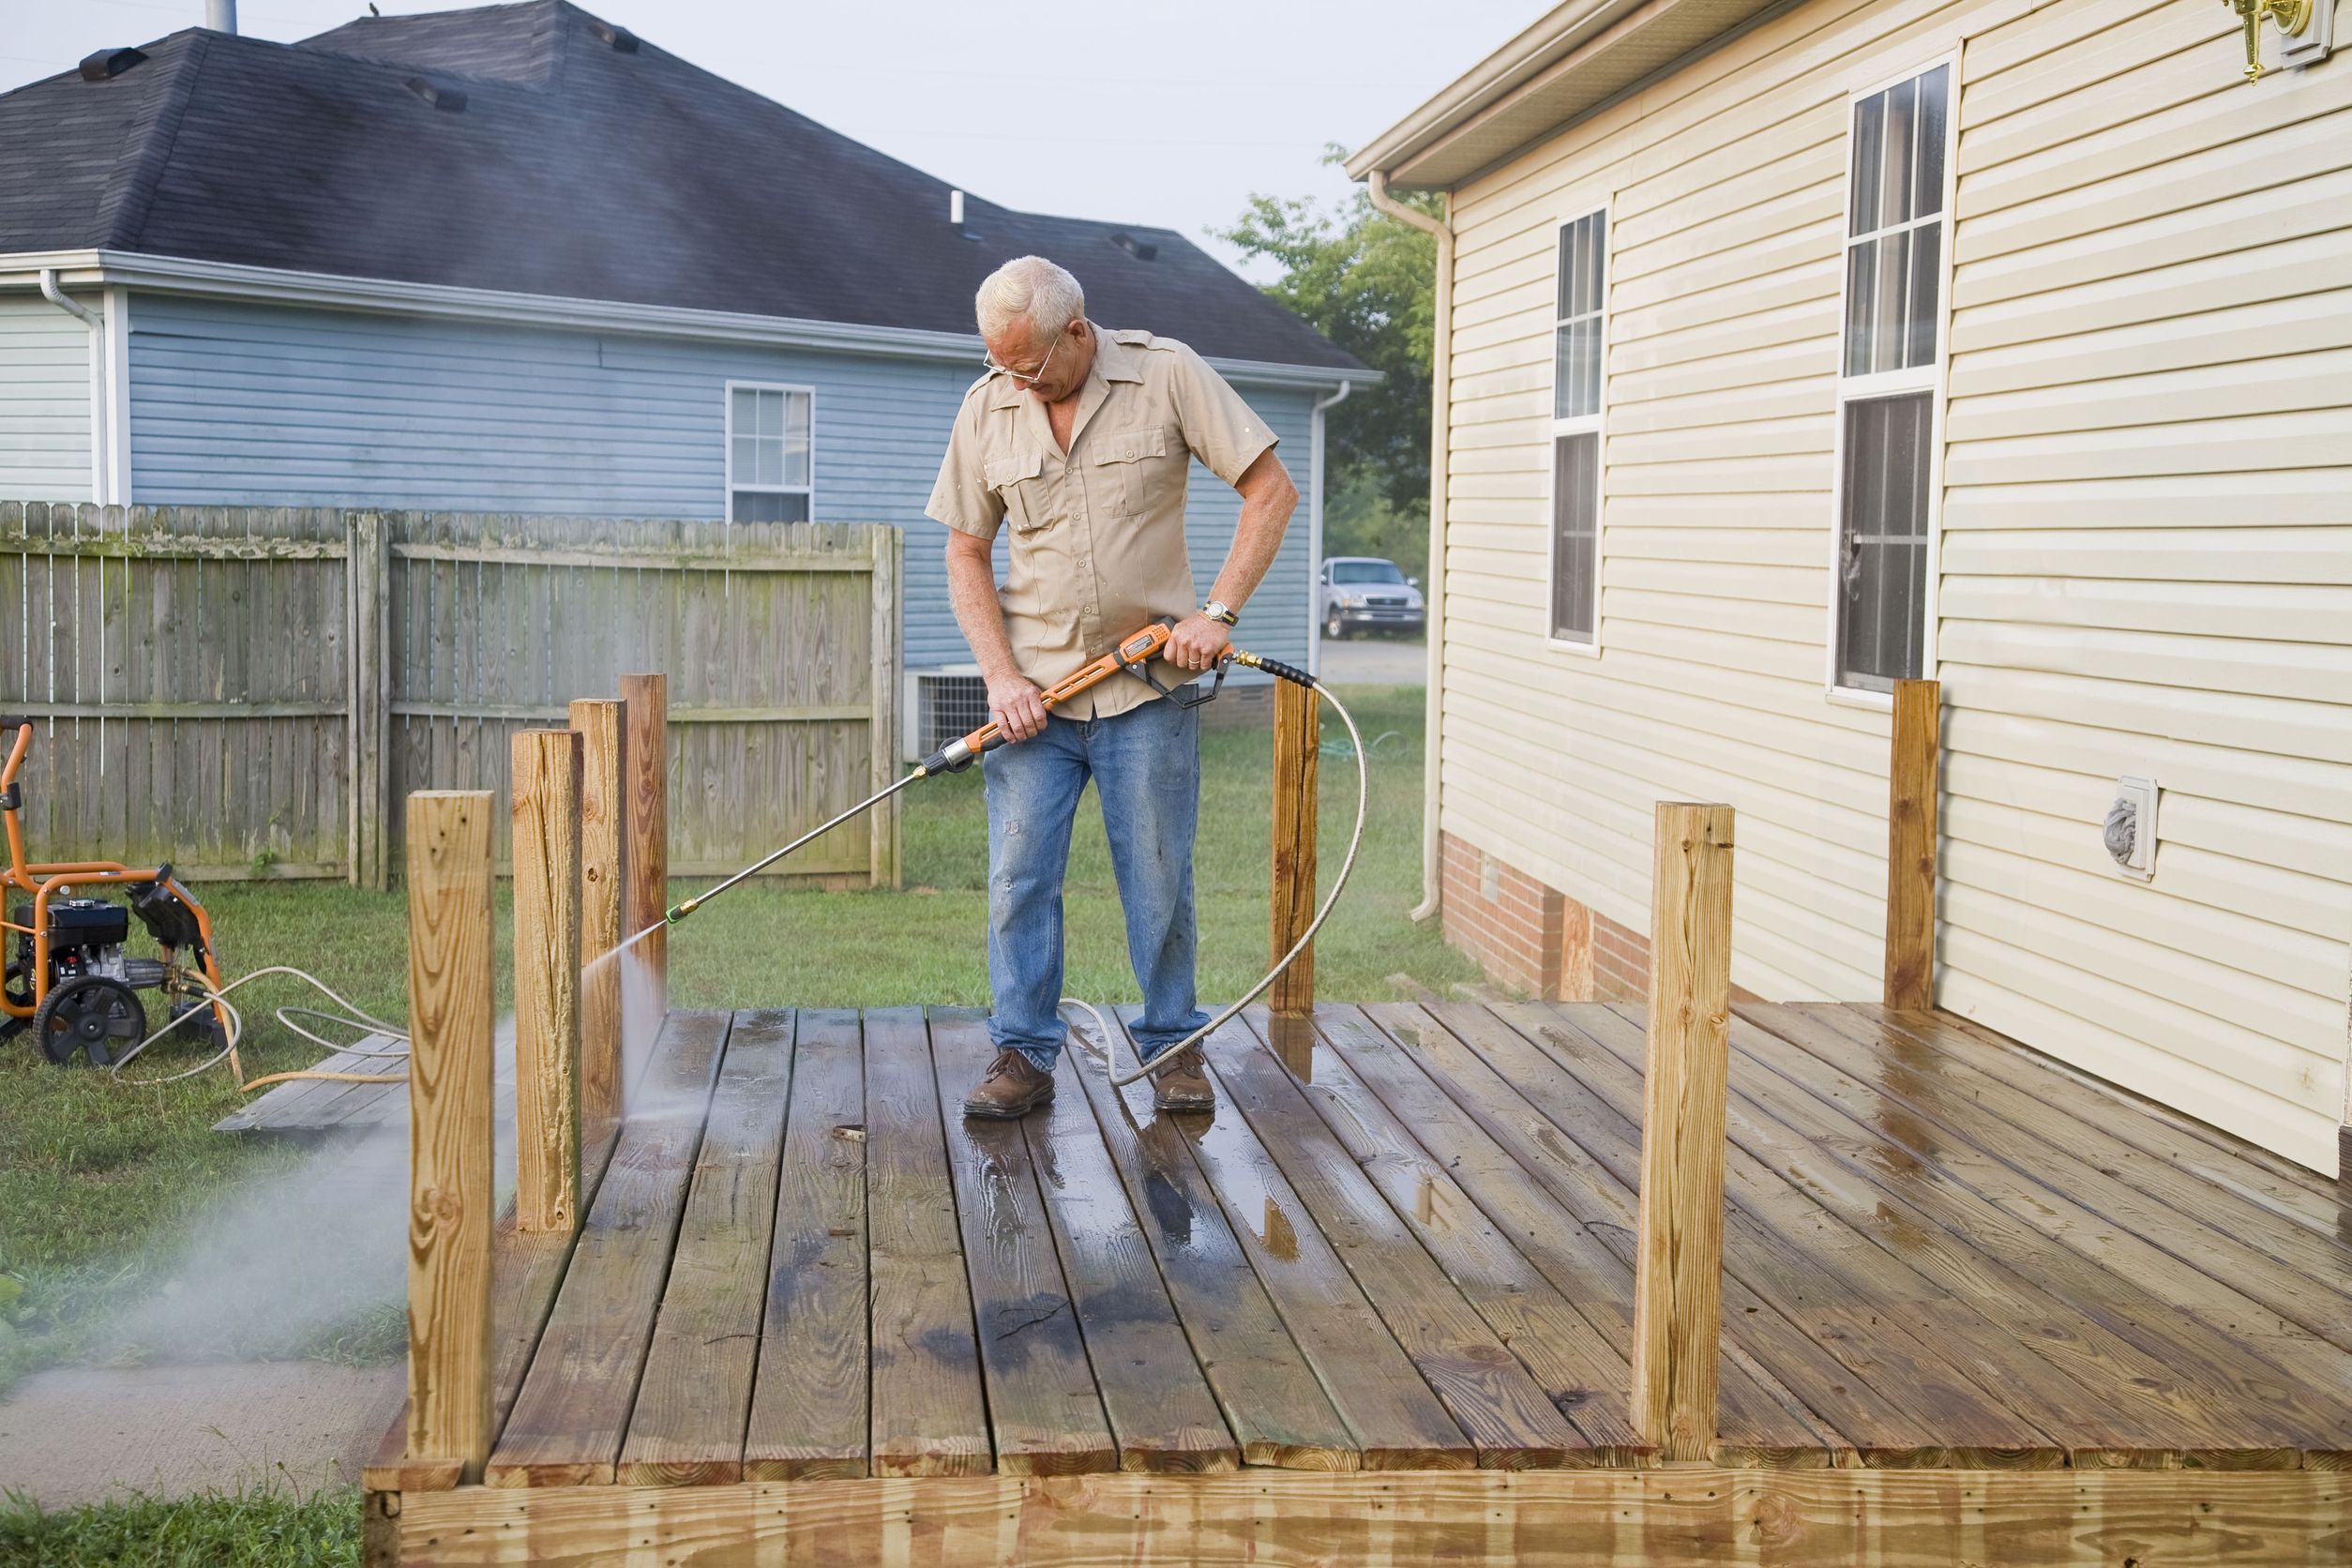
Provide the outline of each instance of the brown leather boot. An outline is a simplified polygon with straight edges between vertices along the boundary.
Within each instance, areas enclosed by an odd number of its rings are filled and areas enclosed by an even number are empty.
[[[1179,1063],[1153,1075],[1155,1108],[1163,1111],[1179,1112],[1203,1112],[1214,1110],[1215,1097],[1199,1051],[1196,1048],[1184,1053]]]
[[[966,1116],[995,1119],[1015,1119],[1054,1097],[1054,1077],[1041,1071],[1018,1049],[1005,1048],[997,1055],[978,1085],[968,1094],[963,1107]]]

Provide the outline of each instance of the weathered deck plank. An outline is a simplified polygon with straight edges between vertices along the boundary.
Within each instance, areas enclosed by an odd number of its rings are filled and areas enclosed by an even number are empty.
[[[2204,1426],[2255,1431],[2256,1442],[2235,1462],[2248,1469],[2289,1464],[2284,1450],[2298,1446],[2342,1453],[2352,1404],[2327,1391],[2344,1386],[2331,1373],[2292,1380],[2243,1347],[2256,1323],[2216,1332],[2162,1291],[2162,1277],[2113,1274],[2066,1245],[2060,1208],[2042,1204],[2043,1226],[1989,1199],[1945,1164],[1960,1151],[1900,1104],[1877,1107],[1867,1086],[1836,1072],[1789,1038],[1826,1027],[1800,1013],[1740,1003],[1736,1011],[1778,1040],[1777,1049],[1734,1029],[1735,1047],[1773,1070],[1747,1080],[1758,1106],[1936,1222],[1969,1238],[1976,1250],[2036,1285],[2070,1310],[2128,1342],[2165,1370],[2164,1386],[2208,1412]],[[2266,1456],[2258,1440],[2274,1435],[2276,1453]]]
[[[1972,1307],[2008,1342],[2041,1358],[2045,1364],[2027,1367],[2001,1386],[2067,1443],[2072,1462],[2084,1467],[2194,1465],[2230,1468],[2276,1463],[2282,1451],[2248,1427],[2215,1425],[2197,1406],[2170,1395],[2168,1369],[2053,1299],[1928,1217],[1819,1152],[1812,1139],[1772,1118],[1751,1094],[1751,1078],[1763,1069],[1751,1058],[1756,1036],[1743,1021],[1734,1021],[1729,1106],[1734,1166],[1748,1193],[1768,1181],[1828,1212],[1906,1261],[1928,1287],[1930,1303],[1950,1311]],[[1629,1018],[1620,1018],[1621,1030],[1592,1029],[1589,1038],[1630,1066],[1640,1036]],[[1890,1309],[1917,1312],[1913,1291],[1891,1297]]]
[[[865,1022],[867,1198],[870,1309],[870,1469],[875,1475],[971,1475],[989,1472],[993,1460],[969,1283],[966,1276],[927,1033],[919,1007],[869,1010]]]
[[[1285,1066],[1248,1032],[1227,1028],[1205,1043],[1212,1072],[1225,1100],[1245,1119],[1423,1377],[1478,1449],[1482,1467],[1521,1469],[1595,1464],[1597,1444],[1576,1428],[1435,1260],[1412,1228],[1393,1209],[1349,1152],[1299,1093]]]
[[[743,1479],[744,1441],[761,1339],[762,1289],[775,1218],[780,1138],[793,1075],[795,1015],[789,1011],[738,1013],[725,1047],[654,1333],[615,1475],[619,1485],[719,1485]]]
[[[775,1198],[774,1243],[758,1335],[758,1372],[743,1455],[746,1480],[787,1480],[861,1476],[867,1473],[869,1331],[867,1293],[867,1120],[860,1022],[855,1013],[804,1010],[800,1016],[790,1113],[783,1135],[781,1178]]]
[[[1921,1446],[1909,1452],[1872,1454],[1873,1463],[1965,1469],[2054,1468],[2066,1462],[2065,1446],[1992,1391],[2016,1377],[2045,1378],[2049,1370],[1989,1323],[1963,1310],[1949,1313],[1926,1282],[1744,1157],[1735,1145],[1726,1151],[1726,1169],[1745,1179],[1727,1185],[1726,1267],[1758,1295],[1772,1301],[1844,1364],[1910,1416]],[[1505,1005],[1492,1011],[1519,1036],[1488,1035],[1483,1048],[1489,1062],[1547,1110],[1560,1098],[1606,1107],[1616,1116],[1595,1115],[1579,1123],[1579,1141],[1629,1186],[1638,1184],[1643,1107],[1642,1079],[1595,1036],[1627,1022],[1604,1006],[1534,1007]],[[1968,1368],[1956,1355],[1965,1347],[1993,1360],[1996,1377]]]
[[[1173,1119],[1154,1118],[1138,1129],[1098,1065],[1076,1060],[1072,1048],[1061,1071],[1077,1079],[1219,1408],[1250,1466],[1335,1470],[1360,1468],[1359,1449],[1283,1322],[1197,1167]]]
[[[1238,1466],[1334,1470],[1646,1466],[1626,1411],[1643,1054],[1638,1008],[1529,1004],[1325,1006],[1279,1050],[1262,1013],[1223,1031],[1206,1052],[1222,1098],[1214,1116],[1156,1116],[1147,1084],[1112,1091],[1096,1058],[1072,1051],[1057,1103],[1016,1123],[965,1123],[951,1103],[990,1053],[976,1015],[911,1009],[763,1016],[671,1015],[634,1111],[602,1162],[580,1238],[499,1237],[492,1485],[645,1497],[656,1486],[718,1495],[734,1483],[938,1477],[936,1485],[1060,1485],[1066,1471],[1153,1471],[1184,1487]],[[1722,1456],[1782,1470],[1832,1464],[1991,1471],[2067,1463],[2073,1471],[2341,1470],[2352,1455],[2352,1353],[2329,1340],[2329,1302],[2352,1300],[2352,1251],[2319,1227],[2314,1193],[2234,1154],[2074,1079],[2038,1096],[2039,1065],[1930,1015],[1741,1005],[1731,1030]],[[885,1522],[832,1545],[930,1561],[943,1544]],[[455,1481],[385,1452],[366,1479],[422,1497]]]
[[[950,1117],[946,1137],[1000,1472],[1049,1476],[1117,1469],[1118,1454],[1054,1243],[1021,1122],[966,1119],[955,1113],[956,1102],[995,1054],[982,1018],[939,1008],[929,1018],[936,1082]]]
[[[1081,1069],[1073,1062],[1061,1068],[1062,1088],[1048,1107],[1024,1122],[1024,1129],[1089,1355],[1123,1470],[1195,1472],[1238,1469],[1243,1460],[1192,1349],[1082,1088],[1075,1081]]]
[[[650,1342],[700,1140],[712,1084],[731,1022],[726,1013],[672,1013],[665,1023],[572,1256],[522,1387],[491,1455],[485,1477],[492,1486],[611,1485]]]
[[[1323,1037],[1345,1033],[1367,1044],[1379,1033],[1356,1008],[1328,1004],[1317,1008],[1304,1062],[1286,1061],[1300,1093],[1449,1278],[1587,1441],[1583,1461],[1598,1466],[1643,1465],[1651,1452],[1629,1419],[1630,1369],[1624,1349],[1572,1305],[1477,1205],[1444,1162],[1425,1152],[1410,1131],[1357,1077]],[[1289,1023],[1254,1008],[1245,1017],[1261,1041]]]
[[[1365,1470],[1467,1468],[1478,1463],[1478,1443],[1463,1431],[1391,1333],[1276,1162],[1242,1119],[1221,1109],[1217,1115],[1171,1117],[1283,1319],[1358,1442]],[[1148,1078],[1121,1091],[1128,1116],[1140,1125],[1156,1119]],[[1132,1061],[1132,1036],[1123,1054]]]

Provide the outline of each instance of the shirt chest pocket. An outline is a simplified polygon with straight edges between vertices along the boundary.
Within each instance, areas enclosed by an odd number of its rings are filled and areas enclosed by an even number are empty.
[[[1093,445],[1093,476],[1096,497],[1120,514],[1141,517],[1159,509],[1181,481],[1183,448],[1171,459],[1167,428],[1161,425],[1105,432]]]
[[[985,486],[1003,502],[1005,517],[1017,533],[1028,533],[1043,527],[1054,520],[1046,482],[1042,475],[1043,454],[1032,448],[988,460],[984,469]]]

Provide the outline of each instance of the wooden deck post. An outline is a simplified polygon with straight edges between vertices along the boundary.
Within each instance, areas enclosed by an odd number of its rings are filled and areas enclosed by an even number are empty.
[[[1668,1461],[1710,1460],[1716,1445],[1724,1196],[1734,813],[1729,806],[1661,802],[1655,810],[1652,927],[1637,1231],[1632,1422]]]
[[[571,731],[519,731],[511,742],[517,1120],[516,1229],[527,1232],[569,1232],[580,1219],[581,1112],[580,1108],[581,739]]]
[[[1279,960],[1306,930],[1316,908],[1319,694],[1284,680],[1275,684],[1274,704],[1270,961]],[[1275,1014],[1311,1016],[1314,1003],[1313,949],[1311,944],[1274,985],[1268,996]]]
[[[669,816],[667,795],[668,756],[666,674],[624,674],[620,687],[626,709],[628,876],[626,922],[630,935],[661,926],[667,908]],[[655,928],[631,953],[644,988],[642,1004],[656,1029],[668,1011],[666,928]]]
[[[627,798],[626,704],[618,700],[582,699],[569,704],[569,724],[582,741],[580,803],[581,869],[580,1108],[582,1125],[599,1136],[623,1115],[621,1076],[623,1005],[621,962],[596,963],[626,938],[626,805]]]
[[[491,794],[488,792],[419,792],[406,798],[405,829],[411,1009],[411,1149],[408,1457],[458,1461],[466,1483],[479,1482],[492,1436],[490,1261],[493,1197],[492,1059]]]
[[[1938,828],[1939,728],[1939,682],[1906,679],[1895,683],[1891,746],[1887,914],[1883,966],[1883,1004],[1890,1009],[1926,1010],[1933,1006]]]

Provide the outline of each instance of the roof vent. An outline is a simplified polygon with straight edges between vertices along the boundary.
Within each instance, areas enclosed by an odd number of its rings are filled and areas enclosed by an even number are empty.
[[[420,76],[408,79],[405,83],[407,89],[427,103],[439,110],[451,113],[463,112],[468,102],[467,95],[461,90],[434,83]]]
[[[126,48],[98,51],[80,61],[79,71],[83,81],[92,83],[104,82],[124,73],[149,57],[137,48]]]
[[[1148,262],[1156,258],[1157,247],[1153,243],[1140,240],[1121,230],[1110,236],[1112,243],[1139,260]]]
[[[640,40],[631,32],[600,20],[592,20],[588,27],[593,35],[616,52],[634,54],[640,49]]]

